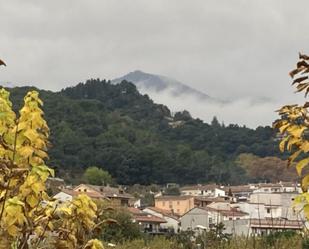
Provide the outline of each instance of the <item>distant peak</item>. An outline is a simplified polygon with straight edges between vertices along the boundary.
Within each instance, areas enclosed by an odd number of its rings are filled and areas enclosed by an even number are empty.
[[[190,95],[201,99],[205,99],[210,100],[210,97],[206,94],[176,80],[168,77],[156,74],[147,73],[137,69],[119,78],[113,79],[112,83],[116,84],[124,80],[134,83],[138,89],[144,93],[148,93],[154,90],[156,93],[165,91],[174,96],[182,96],[186,95],[186,96]]]
[[[135,70],[132,72],[130,73],[135,73],[144,74],[146,73],[140,70]]]

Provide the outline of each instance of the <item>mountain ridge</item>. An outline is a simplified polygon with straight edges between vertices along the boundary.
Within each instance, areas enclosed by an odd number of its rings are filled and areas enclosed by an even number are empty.
[[[113,85],[122,82],[120,81],[126,80],[133,83],[137,86],[138,90],[144,93],[148,93],[150,91],[154,91],[158,92],[169,91],[172,96],[178,97],[184,95],[191,95],[196,97],[200,99],[209,101],[214,100],[212,97],[179,81],[169,77],[161,75],[147,73],[140,70],[137,70],[130,72],[125,75],[114,79],[111,81]]]

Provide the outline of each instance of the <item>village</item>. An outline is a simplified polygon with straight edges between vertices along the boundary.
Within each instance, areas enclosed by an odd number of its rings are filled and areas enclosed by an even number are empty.
[[[74,187],[65,185],[63,180],[58,178],[48,180],[48,185],[56,194],[52,197],[60,203],[72,200],[74,196],[84,193],[94,200],[105,200],[111,207],[124,209],[131,214],[132,222],[137,223],[141,231],[147,233],[155,235],[170,233],[178,233],[181,231],[192,231],[199,232],[209,230],[220,224],[224,225],[223,233],[230,235],[241,235],[245,236],[254,235],[265,235],[275,231],[283,231],[288,230],[301,231],[306,225],[305,219],[302,209],[293,204],[295,198],[301,191],[300,185],[292,182],[263,183],[234,186],[225,186],[213,184],[184,186],[179,188],[180,195],[166,195],[163,190],[153,193],[154,199],[154,206],[144,206],[141,201],[125,191],[126,187],[99,186],[87,184],[81,184]],[[178,187],[176,184],[168,184],[165,189]]]

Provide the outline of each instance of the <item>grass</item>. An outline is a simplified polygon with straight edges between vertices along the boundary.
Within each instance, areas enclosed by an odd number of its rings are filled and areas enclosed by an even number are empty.
[[[185,244],[183,243],[179,243],[173,239],[169,239],[162,237],[155,237],[149,240],[142,240],[142,239],[130,241],[113,247],[105,246],[106,249],[168,249],[234,249],[309,249],[309,240],[304,240],[301,236],[297,234],[289,237],[283,236],[249,237],[251,238],[239,237],[235,237],[227,241],[224,240],[220,241],[210,241],[206,242],[206,248],[201,242],[200,246],[189,241]]]

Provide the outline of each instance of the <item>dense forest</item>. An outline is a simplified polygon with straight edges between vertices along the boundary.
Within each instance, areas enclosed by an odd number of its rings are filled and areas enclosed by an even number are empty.
[[[220,124],[215,117],[210,125],[201,120],[192,118],[189,112],[183,111],[172,115],[168,107],[155,103],[146,95],[140,95],[134,84],[125,81],[116,85],[104,80],[92,79],[84,83],[55,92],[39,90],[40,95],[44,102],[44,110],[51,132],[51,147],[49,151],[50,158],[49,165],[55,169],[58,176],[72,182],[76,181],[88,166],[97,166],[106,170],[121,184],[131,184],[138,183],[142,184],[176,182],[181,184],[214,182],[221,183],[240,183],[249,180],[245,170],[235,160],[241,153],[252,154],[259,157],[278,156],[279,152],[274,130],[270,127],[260,127],[252,129],[234,124],[226,125]],[[23,97],[27,91],[34,87],[17,87],[10,90],[15,109],[19,108]]]

